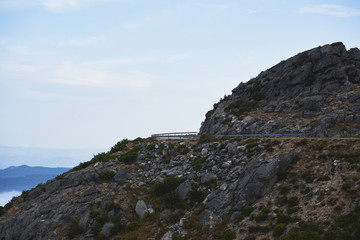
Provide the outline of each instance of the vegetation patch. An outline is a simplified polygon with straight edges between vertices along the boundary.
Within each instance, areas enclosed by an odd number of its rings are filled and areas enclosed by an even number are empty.
[[[154,185],[153,190],[154,194],[157,196],[161,196],[166,194],[169,193],[177,188],[184,180],[183,178],[168,177],[163,180],[163,181],[158,183]]]
[[[127,139],[122,139],[124,140],[120,141],[114,145],[111,149],[109,153],[114,153],[124,150],[129,142],[129,140]]]
[[[126,164],[131,164],[135,162],[137,160],[139,148],[137,145],[136,147],[134,147],[129,151],[128,152],[123,154],[118,157],[118,160]]]
[[[102,179],[106,181],[112,180],[116,173],[114,171],[108,170],[104,170],[99,174]]]
[[[248,112],[252,111],[258,107],[258,101],[247,101],[241,98],[239,98],[239,99],[232,103],[228,105],[225,109],[225,111],[236,116],[239,116],[247,112]]]
[[[79,223],[80,219],[78,218],[72,218],[70,221],[70,223],[68,229],[68,237],[71,239],[75,238],[75,237],[80,235],[84,233],[84,229],[81,227],[80,227]]]
[[[197,157],[193,160],[191,164],[193,168],[193,169],[197,171],[201,169],[203,162],[206,160],[207,156],[205,157]]]

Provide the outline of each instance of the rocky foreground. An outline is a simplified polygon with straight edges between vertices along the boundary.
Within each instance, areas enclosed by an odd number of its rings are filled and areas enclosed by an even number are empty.
[[[130,142],[126,140],[118,143],[107,153],[97,155],[90,162],[84,163],[64,174],[17,197],[3,209],[0,219],[0,239],[262,239],[271,239],[279,237],[285,239],[336,239],[359,239],[360,229],[359,200],[360,140],[356,139],[267,138],[263,139],[249,138],[215,139],[204,135],[199,141],[163,141],[151,139],[140,139]]]

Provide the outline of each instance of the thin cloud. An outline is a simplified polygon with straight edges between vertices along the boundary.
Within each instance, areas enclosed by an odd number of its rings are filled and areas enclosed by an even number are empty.
[[[53,72],[52,81],[60,84],[73,85],[100,87],[141,87],[141,88],[149,86],[151,81],[151,75],[146,73],[140,72],[118,73],[100,70],[84,68],[69,61],[64,63]]]
[[[352,8],[350,8],[338,5],[321,5],[317,7],[310,7],[302,8],[300,11],[300,13],[314,13],[321,14],[330,15],[338,17],[345,17],[360,16],[360,10]]]
[[[40,0],[43,5],[49,10],[55,12],[61,12],[68,9],[79,8],[87,5],[99,3],[104,3],[108,1],[109,0]]]
[[[94,37],[82,38],[77,38],[65,41],[60,42],[59,45],[62,46],[82,46],[80,47],[95,45],[101,42],[103,42],[107,39],[103,36],[92,36]]]
[[[83,7],[89,5],[107,2],[111,0],[0,0],[0,9],[10,9],[25,8],[29,7],[40,6],[44,7],[50,11],[55,12],[62,12],[69,9],[75,9]]]

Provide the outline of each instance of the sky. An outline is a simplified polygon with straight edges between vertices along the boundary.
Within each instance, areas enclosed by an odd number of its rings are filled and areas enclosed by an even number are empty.
[[[347,48],[360,47],[360,1],[356,0],[283,0],[126,0],[0,0],[0,145],[7,146],[69,149],[98,148],[108,149],[123,138],[149,137],[153,133],[184,131],[198,131],[207,111],[212,109],[212,105],[237,86],[276,64],[298,53],[321,45],[342,41]]]

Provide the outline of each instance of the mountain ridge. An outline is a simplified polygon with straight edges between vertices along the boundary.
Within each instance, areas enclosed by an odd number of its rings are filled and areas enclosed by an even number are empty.
[[[48,180],[52,179],[66,171],[70,170],[70,168],[64,168],[56,167],[58,168],[38,167],[32,167],[25,165],[19,166],[12,166],[5,169],[0,169],[0,192],[6,192],[15,190],[18,191],[28,190],[32,188],[41,183],[45,183]]]
[[[234,89],[231,96],[226,96],[207,113],[198,138],[178,140],[167,140],[152,138],[119,141],[108,151],[96,155],[90,160],[16,197],[0,211],[0,239],[8,240],[13,239],[159,239],[163,240],[208,239],[239,239],[252,240],[257,239],[306,240],[310,239],[331,240],[356,240],[360,238],[360,139],[348,137],[359,133],[358,123],[360,110],[359,72],[360,54],[358,49],[346,50],[342,43],[335,43],[306,51],[276,65],[247,83],[242,83]],[[302,132],[306,137],[269,137],[265,138],[211,137],[216,134],[257,133],[270,133]]]
[[[221,135],[231,134],[286,133],[302,133],[310,137],[330,137],[355,136],[360,134],[360,117],[359,112],[360,86],[360,50],[356,48],[347,49],[340,41],[305,51],[277,64],[269,69],[262,72],[256,77],[245,83],[241,83],[232,90],[232,94],[225,97],[215,104],[213,109],[206,114],[206,118],[200,129],[200,134]]]

